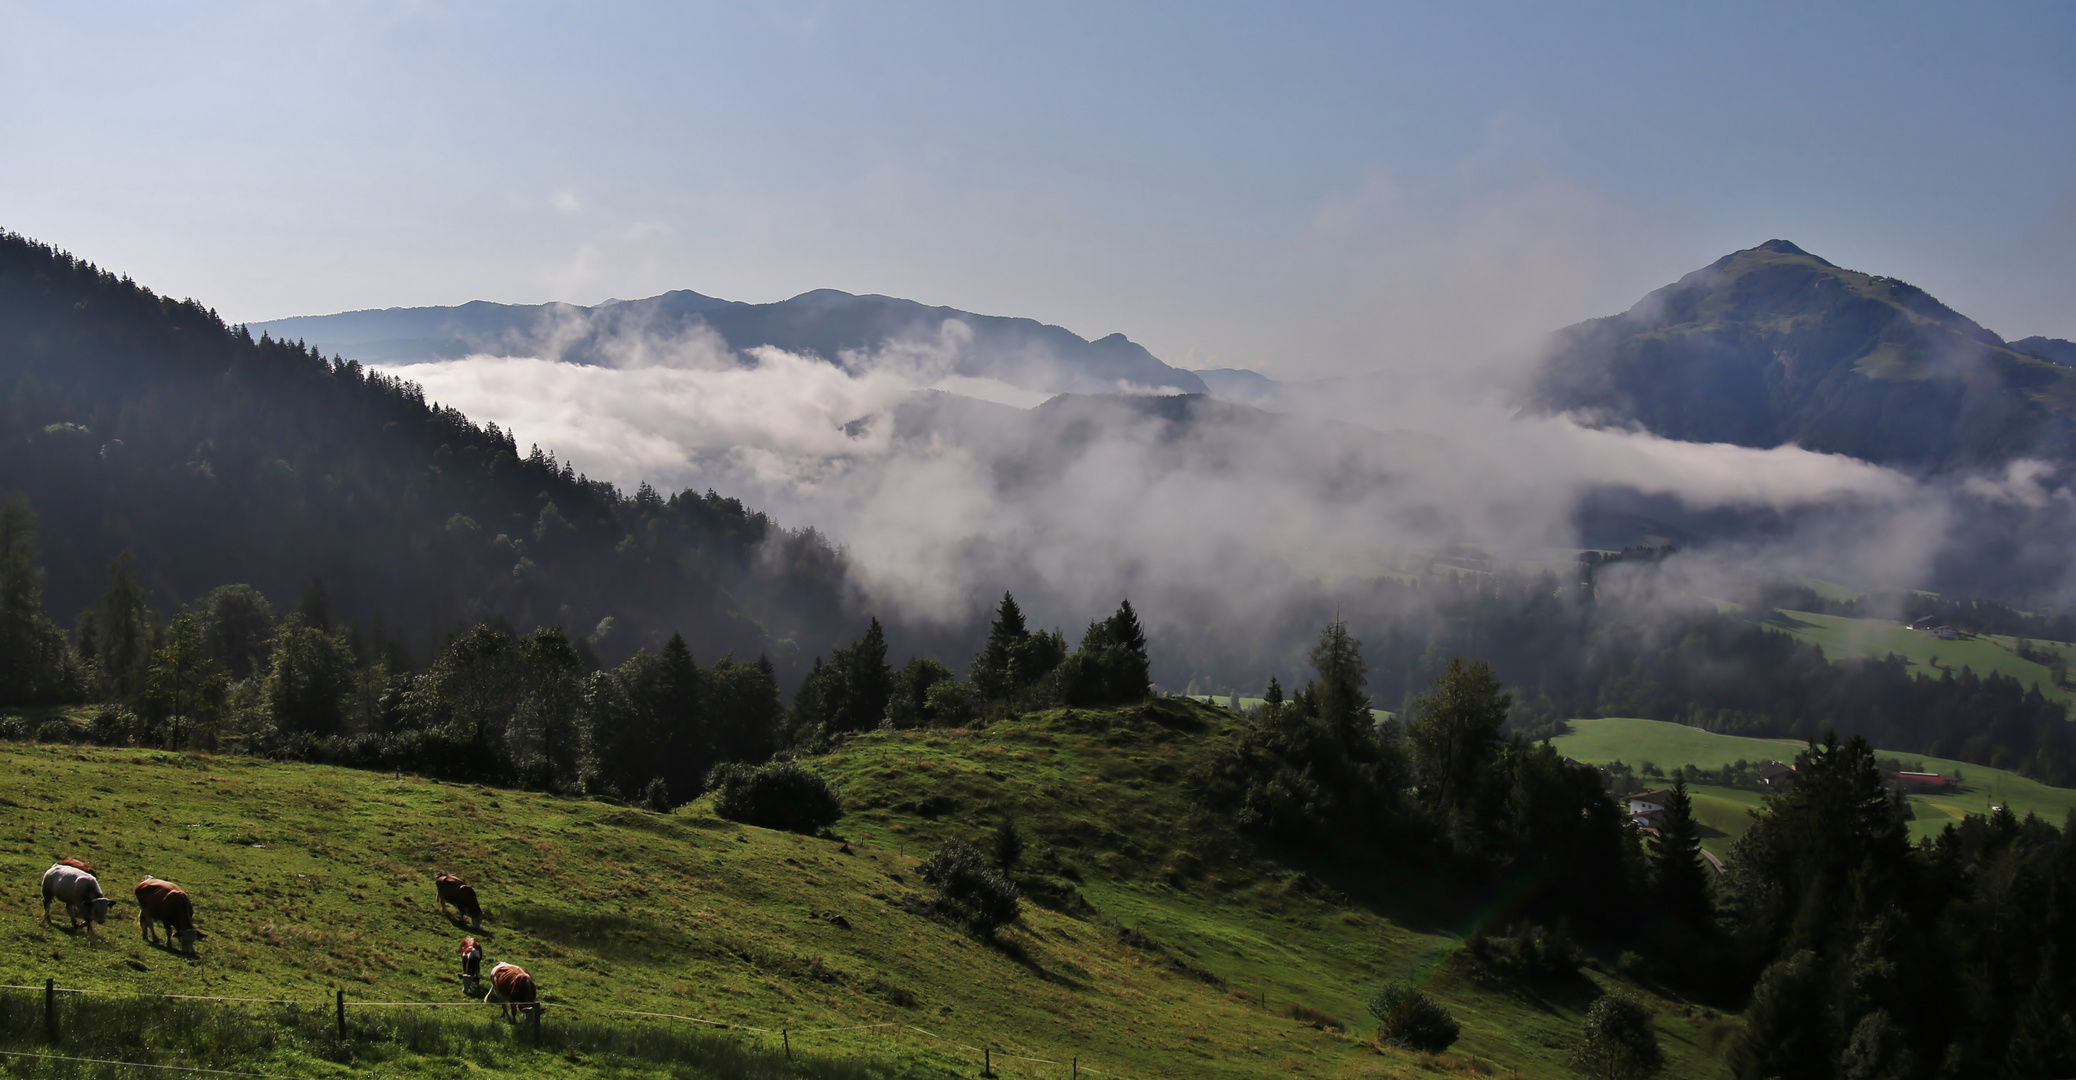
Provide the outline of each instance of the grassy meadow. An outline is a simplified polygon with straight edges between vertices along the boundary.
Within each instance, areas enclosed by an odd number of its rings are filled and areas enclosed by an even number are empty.
[[[2076,701],[2066,688],[2054,684],[2048,666],[2018,657],[2016,636],[1984,635],[1962,640],[1940,640],[1929,631],[1912,631],[1896,620],[1854,618],[1782,609],[1765,621],[1767,626],[1822,647],[1829,659],[1862,658],[1878,659],[1892,653],[1907,660],[1911,673],[1937,677],[1943,672],[1972,668],[1979,676],[1994,672],[2011,676],[2023,684],[2035,686],[2049,699],[2066,703]],[[2035,640],[2034,648],[2076,659],[2076,645]]]
[[[1264,859],[1189,801],[1186,773],[1233,732],[1238,719],[1221,709],[1168,700],[1142,709],[1045,713],[975,731],[872,733],[812,763],[841,787],[849,814],[825,840],[724,822],[700,802],[666,815],[588,801],[253,759],[63,745],[0,744],[0,875],[17,884],[0,892],[0,983],[119,992],[64,1001],[86,1028],[93,1010],[133,1013],[98,1035],[130,1058],[325,1076],[490,1070],[518,1075],[973,1076],[987,1048],[1002,1076],[1108,1076],[1559,1076],[1585,1007],[1609,977],[1593,969],[1563,992],[1486,987],[1449,960],[1469,927],[1410,884],[1387,910],[1349,904],[1326,879]],[[1059,885],[1050,908],[1026,901],[1024,921],[986,942],[905,908],[926,891],[913,869],[944,836],[983,841],[1003,817],[1014,817],[1029,841],[1025,862]],[[430,877],[443,870],[469,877],[484,898],[486,958],[526,965],[551,1006],[541,1047],[501,1029],[487,1008],[352,1007],[345,1043],[325,1023],[335,987],[357,1002],[463,1002],[453,976],[459,931],[437,912]],[[146,873],[181,883],[195,898],[203,939],[195,962],[142,942],[127,902],[94,934],[42,926],[35,880],[62,853],[91,860],[117,898]],[[1462,1042],[1438,1058],[1378,1048],[1362,1004],[1382,983],[1411,977],[1446,1001],[1466,1027]],[[1653,998],[1674,1076],[1714,1076],[1713,1051],[1733,1021]],[[242,1005],[246,1023],[166,1016],[200,1007],[121,998],[133,991],[291,1000],[310,1005]],[[667,1013],[765,1029],[770,1033],[637,1017],[630,1012]],[[0,1014],[40,1008],[40,995],[0,991]],[[12,1023],[0,1049],[34,1052],[41,1041]]]
[[[1667,770],[1684,764],[1716,769],[1741,759],[1755,763],[1773,759],[1791,763],[1806,744],[1792,740],[1748,738],[1716,734],[1681,724],[1643,719],[1611,718],[1570,721],[1572,733],[1551,741],[1562,754],[1595,765],[1620,760],[1636,767],[1647,761]],[[1907,798],[1915,817],[1910,826],[1913,839],[1930,836],[1970,813],[1983,814],[1993,805],[2008,805],[2016,815],[2035,813],[2059,827],[2076,807],[2076,789],[2051,787],[2004,770],[1877,748],[1877,754],[1923,764],[1926,770],[1963,777],[1957,793],[1945,795],[1912,794]],[[1703,843],[1720,855],[1749,822],[1745,811],[1760,804],[1760,794],[1750,791],[1704,784],[1692,786],[1697,815],[1710,830]]]

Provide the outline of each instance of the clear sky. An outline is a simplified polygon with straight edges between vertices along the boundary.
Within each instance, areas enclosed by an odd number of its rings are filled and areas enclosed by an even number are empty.
[[[2076,3],[2024,4],[1028,4],[22,3],[0,0],[0,223],[246,321],[379,306],[643,296],[678,288],[761,302],[825,286],[1054,321],[1092,338],[1120,330],[1184,367],[1249,366],[1284,375],[1379,369],[1416,355],[1519,349],[1533,332],[1614,309],[1727,251],[1782,236],[1842,264],[1911,280],[2006,336],[2076,336]]]

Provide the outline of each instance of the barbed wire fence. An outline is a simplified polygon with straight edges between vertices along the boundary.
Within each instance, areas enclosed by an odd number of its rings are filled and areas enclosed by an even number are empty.
[[[1064,1061],[1011,1053],[996,1047],[973,1046],[912,1024],[893,1021],[796,1029],[784,1024],[776,1028],[688,1015],[557,1002],[533,1002],[529,1019],[537,1035],[542,1016],[550,1010],[582,1017],[620,1016],[681,1022],[763,1036],[778,1035],[785,1058],[792,1060],[791,1035],[811,1036],[843,1032],[885,1030],[894,1033],[910,1032],[979,1059],[981,1077],[995,1077],[995,1061],[1052,1066],[1072,1080],[1084,1075],[1130,1080],[1129,1075],[1082,1065],[1077,1054]],[[0,989],[44,993],[45,1039],[56,1045],[59,1031],[57,1002],[60,995],[88,995],[244,1005],[278,1005],[322,1009],[329,1005],[336,1010],[338,1036],[343,1042],[348,1036],[347,1010],[360,1008],[499,1009],[504,1006],[490,1001],[355,1001],[336,989],[331,1001],[298,999],[155,993],[56,986],[56,979],[47,979],[44,985],[0,984]],[[0,1057],[99,1065],[182,1073],[267,1078],[271,1080],[304,1080],[287,1075],[0,1050]]]

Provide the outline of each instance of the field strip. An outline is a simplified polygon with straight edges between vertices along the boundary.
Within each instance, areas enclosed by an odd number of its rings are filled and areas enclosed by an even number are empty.
[[[133,1068],[233,1076],[269,1078],[267,1080],[307,1080],[284,1074],[266,1074],[194,1067],[149,1064],[108,1059],[99,1059],[32,1053],[0,1051],[0,1056],[38,1060],[53,1060],[66,1062],[99,1064]]]

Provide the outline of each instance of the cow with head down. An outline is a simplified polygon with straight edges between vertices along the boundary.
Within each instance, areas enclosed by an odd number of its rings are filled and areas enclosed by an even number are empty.
[[[533,979],[522,967],[501,961],[493,967],[489,975],[491,987],[483,1000],[487,1003],[500,1004],[504,1017],[515,1021],[522,1015],[531,1022],[538,1022],[540,1008]]]
[[[435,880],[436,892],[441,911],[445,915],[450,904],[456,909],[458,924],[461,919],[468,920],[471,929],[481,931],[481,909],[474,889],[459,876],[448,874],[439,874]]]
[[[83,925],[90,930],[94,924],[104,924],[113,901],[104,895],[95,876],[70,859],[51,866],[42,877],[42,891],[45,924],[50,922],[50,905],[55,898],[63,903],[72,929],[77,930]]]
[[[480,979],[480,967],[484,952],[474,936],[465,936],[461,942],[460,953],[462,971],[461,976],[464,994],[472,995],[478,987]]]
[[[172,948],[177,938],[180,952],[189,957],[195,957],[194,941],[209,936],[194,926],[192,902],[188,894],[172,883],[148,876],[136,885],[135,893],[139,908],[139,924],[145,939],[157,946],[156,925],[163,923],[167,930],[166,947]]]

